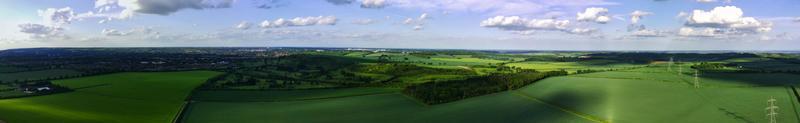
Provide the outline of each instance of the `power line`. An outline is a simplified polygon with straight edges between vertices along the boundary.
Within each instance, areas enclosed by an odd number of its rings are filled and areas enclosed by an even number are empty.
[[[699,79],[699,70],[695,70],[694,77],[694,87],[696,88],[700,88]]]

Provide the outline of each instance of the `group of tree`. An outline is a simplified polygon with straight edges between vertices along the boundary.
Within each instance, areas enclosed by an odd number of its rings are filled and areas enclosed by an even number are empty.
[[[567,71],[552,71],[548,72],[529,72],[507,73],[498,73],[470,78],[463,80],[457,80],[437,82],[430,82],[406,87],[403,91],[403,93],[416,98],[427,104],[437,104],[450,102],[477,96],[516,89],[520,88],[537,81],[548,77],[555,76],[567,75]]]

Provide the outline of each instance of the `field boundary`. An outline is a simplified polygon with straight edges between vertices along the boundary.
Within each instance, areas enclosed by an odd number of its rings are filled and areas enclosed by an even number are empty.
[[[800,121],[800,112],[799,114],[797,108],[796,103],[800,103],[800,93],[799,95],[796,89],[796,87],[792,86],[786,86],[791,89],[791,92],[793,96],[794,96],[796,100],[791,103],[793,107],[792,107],[794,111],[792,112],[794,112],[796,117],[799,123]]]
[[[187,108],[190,103],[190,101],[184,101],[181,106],[179,111],[177,112],[172,121],[172,123],[181,123],[183,118],[183,115],[186,110],[188,110]]]
[[[572,114],[581,118],[598,123],[610,123],[611,121],[588,114],[583,113],[576,111],[570,110],[557,105],[546,102],[537,98],[523,93],[518,91],[512,91],[511,93],[518,96],[522,97],[526,99],[533,100],[533,101],[548,105],[549,106],[556,108],[562,111],[567,113]]]
[[[397,91],[391,91],[387,92],[378,92],[374,93],[358,94],[351,95],[337,96],[326,97],[312,98],[295,99],[275,100],[198,100],[196,101],[205,102],[284,102],[303,101],[318,100],[329,99],[344,98],[353,97],[366,96],[375,95],[386,94],[397,93]]]

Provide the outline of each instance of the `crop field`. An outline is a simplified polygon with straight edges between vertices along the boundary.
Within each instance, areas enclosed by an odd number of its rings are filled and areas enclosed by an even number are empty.
[[[81,74],[81,72],[76,71],[72,70],[56,69],[50,69],[52,70],[31,71],[22,72],[8,73],[4,73],[0,74],[0,81],[7,82],[18,80],[18,81],[31,80],[36,80],[52,78],[71,76],[73,76]]]
[[[315,100],[257,102],[217,101],[198,101],[191,106],[189,114],[183,116],[188,123],[217,122],[259,122],[263,121],[278,122],[452,122],[633,122],[669,123],[674,122],[765,122],[764,113],[767,99],[773,98],[778,100],[777,105],[780,109],[780,122],[798,122],[797,108],[798,102],[787,85],[797,84],[786,80],[799,80],[800,76],[787,74],[710,73],[700,77],[701,87],[696,89],[691,82],[693,78],[689,71],[679,75],[676,71],[669,72],[663,65],[629,70],[580,74],[546,79],[521,89],[466,99],[454,102],[436,105],[425,105],[403,95],[394,93],[362,96],[350,96],[342,98],[330,98]],[[719,78],[715,76],[738,76],[730,78]],[[334,115],[347,112],[346,116]],[[213,117],[231,113],[225,117]],[[749,79],[751,78],[770,78],[768,79]],[[784,80],[778,83],[772,81]],[[310,116],[316,118],[301,118]]]
[[[385,122],[394,123],[417,122],[450,122],[471,123],[494,122],[573,122],[578,123],[590,121],[569,113],[564,112],[541,103],[510,93],[500,93],[468,99],[463,101],[431,106],[427,106],[416,102],[412,99],[397,93],[362,96],[330,99],[299,101],[269,102],[208,102],[200,101],[193,104],[184,117],[186,123],[238,122],[242,123],[269,122],[291,122],[314,123],[337,122],[360,123]]]
[[[379,94],[390,93],[399,91],[399,89],[393,88],[370,88],[357,88],[335,89],[322,89],[300,90],[279,90],[257,91],[228,90],[211,91],[207,90],[199,91],[193,95],[192,100],[201,101],[281,101],[306,100],[332,98],[355,96]]]
[[[600,70],[615,69],[633,67],[643,66],[644,65],[625,63],[618,63],[613,61],[601,60],[591,60],[593,61],[570,62],[555,62],[533,61],[512,63],[506,64],[509,66],[520,67],[524,69],[535,69],[541,71],[556,71],[563,70],[567,71],[574,72],[578,70]]]
[[[218,72],[200,71],[190,72],[168,72],[146,73],[120,73],[55,81],[53,82],[76,90],[72,92],[50,95],[0,100],[0,118],[7,122],[18,123],[30,122],[34,123],[51,122],[74,123],[103,122],[159,123],[171,122],[183,104],[186,96],[196,87],[209,78],[219,74]]]
[[[679,122],[766,122],[764,109],[767,105],[766,101],[772,97],[778,100],[777,106],[781,107],[779,122],[798,122],[797,109],[798,102],[788,87],[784,86],[762,86],[750,87],[754,83],[767,82],[771,80],[741,79],[742,78],[769,78],[777,76],[747,75],[725,75],[729,76],[746,76],[726,79],[708,78],[702,76],[700,88],[696,88],[684,80],[690,80],[690,76],[666,73],[602,72],[583,75],[549,78],[522,89],[520,91],[534,97],[542,97],[558,95],[563,99],[542,99],[554,104],[602,118],[614,122],[652,122],[656,123]],[[784,81],[800,79],[800,76],[780,76]]]

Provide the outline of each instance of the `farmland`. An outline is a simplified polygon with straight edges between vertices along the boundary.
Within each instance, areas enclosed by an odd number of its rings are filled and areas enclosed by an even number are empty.
[[[66,86],[75,89],[74,92],[32,97],[0,100],[0,118],[7,122],[73,122],[77,123],[96,122],[134,122],[139,123],[144,122],[159,123],[170,122],[178,112],[185,98],[193,88],[201,84],[206,79],[220,73],[204,71],[194,71],[192,72],[137,73],[122,73],[54,81],[54,83]]]
[[[151,59],[152,53],[165,52],[181,54],[179,49],[124,49],[112,49],[130,60],[148,60],[137,62],[119,62],[115,59],[88,64],[82,59],[51,60],[59,63],[12,62],[16,65],[3,65],[5,72],[0,75],[5,80],[0,86],[0,109],[0,120],[7,122],[144,122],[161,123],[177,121],[186,123],[249,122],[292,122],[305,123],[340,122],[361,123],[384,122],[392,123],[421,122],[461,122],[465,123],[506,122],[634,123],[711,122],[741,122],[750,123],[767,122],[765,108],[776,108],[778,122],[800,122],[797,88],[800,84],[799,59],[793,55],[784,55],[752,53],[662,53],[600,52],[531,52],[509,53],[486,51],[444,50],[370,50],[289,48],[285,49],[234,50],[214,49],[185,49],[191,52],[168,59]],[[105,52],[110,49],[77,49],[81,52]],[[53,92],[47,91],[61,86],[68,90]],[[87,67],[93,64],[102,64],[110,67]],[[194,54],[201,50],[209,54]],[[24,59],[40,58],[33,55]],[[48,64],[61,64],[55,68]]]

